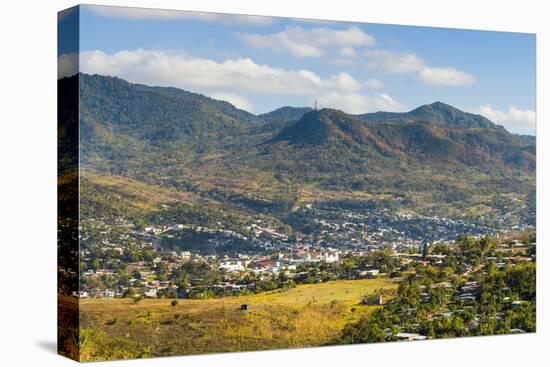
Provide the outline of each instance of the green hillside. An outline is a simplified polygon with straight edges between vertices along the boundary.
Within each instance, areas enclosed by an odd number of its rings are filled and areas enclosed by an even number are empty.
[[[428,105],[424,105],[405,113],[398,113],[380,112],[357,115],[358,118],[365,121],[422,121],[434,124],[442,124],[456,127],[471,128],[496,128],[497,126],[488,119],[480,115],[464,112],[450,105],[440,102],[435,102]]]
[[[403,114],[379,113],[356,116],[329,109],[315,111],[305,108],[285,107],[264,115],[257,116],[235,108],[231,104],[179,89],[132,84],[118,78],[82,74],[61,80],[61,84],[80,77],[81,164],[97,176],[107,178],[95,180],[93,192],[116,188],[105,184],[111,175],[143,183],[156,192],[166,190],[190,198],[205,210],[220,210],[238,215],[266,215],[278,222],[288,223],[293,211],[304,203],[353,202],[361,205],[386,207],[390,209],[410,209],[422,214],[447,216],[475,221],[482,217],[489,221],[510,212],[516,222],[534,223],[536,150],[534,139],[512,134],[481,116],[469,114],[439,102]],[[90,206],[118,214],[126,204],[123,200],[105,201],[99,196],[83,192],[84,199],[90,194]]]

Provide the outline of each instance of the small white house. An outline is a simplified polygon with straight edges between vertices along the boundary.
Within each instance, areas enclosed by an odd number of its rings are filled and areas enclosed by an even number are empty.
[[[157,289],[155,288],[151,289],[150,289],[144,293],[145,297],[153,298],[157,298]]]
[[[378,269],[368,269],[370,270],[365,270],[360,272],[359,274],[362,276],[369,277],[369,278],[377,276],[380,274],[380,270]]]

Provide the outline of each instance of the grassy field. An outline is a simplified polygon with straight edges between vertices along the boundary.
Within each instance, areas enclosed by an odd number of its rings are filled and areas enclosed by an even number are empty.
[[[80,302],[81,320],[81,361],[129,358],[138,358],[177,355],[317,346],[335,343],[341,330],[347,322],[353,321],[373,311],[377,306],[359,306],[362,296],[377,289],[396,288],[395,284],[383,279],[340,281],[311,285],[302,285],[290,290],[268,292],[256,295],[203,300],[181,300],[173,307],[170,299],[147,299],[135,304],[129,299],[107,299],[85,300]],[[249,304],[249,311],[240,311],[240,304]]]

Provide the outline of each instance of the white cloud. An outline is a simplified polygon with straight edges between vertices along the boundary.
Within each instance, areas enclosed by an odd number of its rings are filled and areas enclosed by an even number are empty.
[[[363,53],[370,60],[367,64],[367,68],[380,70],[384,72],[400,74],[403,73],[412,73],[419,72],[425,65],[423,60],[414,54],[410,53],[395,53],[385,50],[367,50]]]
[[[317,99],[325,105],[352,113],[360,113],[378,110],[400,110],[403,106],[390,97],[382,94],[370,96],[362,94],[364,85],[348,73],[343,72],[324,78],[309,70],[289,70],[258,64],[248,58],[227,59],[222,62],[191,56],[183,53],[168,51],[144,50],[140,49],[133,51],[121,51],[111,54],[100,51],[88,51],[80,53],[80,70],[85,73],[117,76],[132,82],[141,83],[149,85],[172,86],[204,94],[231,102],[239,107],[250,111],[254,107],[244,96],[266,94],[303,96],[312,100]]]
[[[267,94],[302,95],[312,95],[321,91],[335,90],[342,92],[357,92],[362,85],[349,74],[345,73],[336,74],[327,78],[322,78],[313,72],[305,69],[297,70],[287,70],[259,64],[248,58],[226,59],[223,63],[204,58],[199,58],[176,52],[145,50],[140,49],[133,51],[120,51],[112,54],[108,54],[101,51],[88,51],[80,53],[80,67],[82,72],[117,76],[135,82],[153,85],[162,85],[173,86],[203,92],[249,92]]]
[[[353,92],[359,91],[361,88],[361,84],[356,80],[349,74],[344,72],[338,74],[331,77],[327,79],[324,83],[323,89],[336,90],[340,91]]]
[[[79,62],[77,53],[71,53],[69,54],[64,54],[58,57],[58,78],[60,79],[64,77],[68,77],[77,74],[79,69],[78,66],[78,62]]]
[[[478,113],[488,118],[494,122],[505,127],[508,131],[521,134],[535,134],[536,126],[536,115],[535,111],[526,109],[525,111],[512,106],[508,106],[508,111],[504,111],[493,109],[491,105],[481,105],[476,113]]]
[[[368,80],[367,81],[365,84],[368,88],[377,89],[379,89],[384,88],[384,84],[380,81],[376,79],[372,78]]]
[[[245,110],[249,112],[254,112],[254,107],[250,101],[246,97],[230,93],[226,93],[220,92],[222,93],[210,93],[210,97],[216,99],[225,101],[230,103],[236,107],[240,109]]]
[[[339,109],[352,114],[359,114],[368,112],[385,111],[403,111],[406,107],[388,95],[384,94],[366,95],[359,93],[342,93],[334,91],[319,96],[318,101],[322,108],[332,108]]]
[[[291,26],[280,32],[268,34],[245,33],[240,35],[243,40],[250,45],[257,48],[270,49],[279,52],[288,52],[297,57],[322,57],[327,49],[338,48],[341,55],[346,56],[350,56],[355,53],[354,46],[374,46],[376,42],[375,38],[356,27],[351,27],[344,30],[340,30],[323,27],[309,29],[305,29],[299,26]]]
[[[352,47],[344,47],[339,50],[339,52],[340,56],[347,57],[352,57],[356,55],[356,52],[354,48]]]
[[[470,86],[476,83],[475,77],[465,72],[452,67],[433,67],[428,65],[419,57],[413,53],[396,53],[385,50],[367,50],[363,53],[369,60],[366,67],[389,73],[398,74],[413,74],[417,76],[418,80],[427,85],[442,86],[451,86],[455,87]]]
[[[426,84],[440,86],[470,86],[476,83],[476,79],[471,75],[464,72],[451,67],[439,68],[430,67],[426,66],[420,72],[419,76],[420,80]]]
[[[106,17],[113,17],[140,20],[194,20],[229,25],[251,25],[264,26],[273,24],[273,17],[262,16],[242,15],[226,14],[177,10],[151,9],[142,8],[124,7],[105,6],[97,5],[86,5],[87,8],[91,10],[96,14]]]

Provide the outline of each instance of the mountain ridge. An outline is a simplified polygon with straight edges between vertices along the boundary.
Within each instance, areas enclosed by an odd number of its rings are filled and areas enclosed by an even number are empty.
[[[518,210],[514,218],[533,218],[535,184],[536,148],[534,139],[512,134],[500,127],[465,127],[463,123],[451,124],[435,123],[419,119],[411,121],[400,119],[370,122],[338,110],[285,107],[269,115],[254,115],[236,108],[230,104],[176,88],[154,87],[130,83],[118,78],[80,74],[76,78],[80,78],[80,166],[103,176],[118,176],[156,186],[183,193],[203,205],[251,213],[274,215],[282,221],[304,202],[318,201],[325,202],[348,200],[369,206],[413,209],[427,215],[441,214],[459,218],[472,207],[477,207],[475,213],[490,212],[494,217],[512,199],[525,203],[530,210],[525,213]],[[96,190],[110,190],[106,185],[100,184]],[[77,79],[60,79],[59,83],[73,82]]]
[[[497,128],[497,125],[482,115],[465,112],[457,108],[439,101],[433,103],[420,106],[408,112],[400,113],[379,112],[356,115],[364,121],[379,121],[382,119],[393,121],[405,121],[409,120],[416,121],[424,121],[437,124],[445,124],[468,128]]]
[[[403,123],[391,121],[367,124],[356,116],[346,114],[342,111],[331,109],[307,112],[301,119],[289,125],[273,138],[273,142],[285,141],[293,145],[316,145],[323,146],[339,141],[345,145],[368,150],[371,146],[378,153],[386,157],[414,157],[421,160],[425,159],[443,162],[457,160],[469,165],[486,164],[512,164],[520,168],[535,169],[535,160],[533,146],[503,129],[495,128],[479,129],[465,128],[461,126],[434,124],[423,121],[415,121]]]
[[[378,112],[373,114],[351,115],[339,110],[327,108],[317,110],[288,106],[257,116],[237,108],[227,102],[212,99],[203,95],[169,87],[152,87],[127,82],[119,78],[94,75],[80,74],[81,116],[81,135],[85,142],[83,158],[107,159],[113,163],[117,159],[136,159],[141,154],[158,154],[177,158],[179,162],[203,164],[196,158],[209,152],[226,156],[248,156],[250,162],[256,162],[258,158],[256,145],[260,144],[265,153],[268,145],[286,143],[296,147],[309,147],[310,153],[330,145],[336,153],[335,159],[357,153],[354,160],[360,167],[366,159],[379,164],[376,157],[452,164],[510,166],[531,171],[535,168],[535,153],[534,142],[510,133],[482,116],[467,113],[441,102],[424,105],[405,113]],[[297,158],[304,153],[292,148]]]
[[[296,121],[306,113],[314,110],[309,107],[303,107],[283,106],[271,111],[255,115],[247,111],[239,109],[229,102],[213,98],[197,93],[173,87],[153,86],[137,83],[132,83],[118,77],[79,73],[79,77],[87,82],[106,81],[113,85],[118,84],[144,91],[155,91],[169,98],[192,99],[194,103],[205,104],[211,103],[220,111],[232,117],[248,123],[259,124],[266,122],[280,127],[289,122]],[[407,112],[397,112],[381,111],[358,114],[348,114],[366,122],[391,121],[395,122],[420,121],[437,124],[445,124],[469,128],[504,128],[484,116],[463,111],[451,105],[437,101],[432,103],[419,106]]]
[[[391,121],[395,122],[422,121],[437,124],[445,124],[468,128],[503,128],[484,116],[463,111],[451,105],[438,101],[432,103],[419,106],[407,112],[395,112],[381,111],[359,114],[348,114],[366,122],[386,122]],[[283,109],[287,122],[293,119],[296,120],[313,109],[305,107],[295,107],[285,106],[258,116],[261,117],[266,116],[268,120],[271,120],[273,115],[278,116]]]

